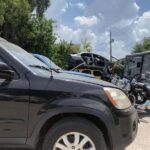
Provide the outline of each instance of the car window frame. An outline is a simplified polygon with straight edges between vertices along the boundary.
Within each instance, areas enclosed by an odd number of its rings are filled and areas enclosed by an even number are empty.
[[[11,69],[10,70],[14,71],[14,76],[12,80],[18,80],[20,78],[19,74],[15,68],[11,66],[5,58],[0,54],[0,63],[5,63],[3,64],[9,65],[7,66]],[[6,79],[1,79],[0,77],[0,82],[1,84],[1,80],[4,81]]]

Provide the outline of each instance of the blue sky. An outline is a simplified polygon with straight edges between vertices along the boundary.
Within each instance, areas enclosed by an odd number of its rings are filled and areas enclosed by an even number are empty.
[[[149,11],[150,11],[150,0],[136,0],[137,3],[140,7],[139,13],[141,16],[144,12]]]
[[[130,53],[132,49],[136,42],[141,42],[144,37],[150,37],[150,0],[51,0],[53,4],[49,8],[46,13],[47,18],[55,20],[57,27],[55,28],[55,32],[58,36],[58,38],[63,39],[67,41],[71,41],[75,43],[80,44],[82,39],[85,39],[91,43],[93,52],[100,54],[108,58],[109,48],[109,32],[111,29],[115,41],[113,44],[113,55],[116,57],[121,58]]]

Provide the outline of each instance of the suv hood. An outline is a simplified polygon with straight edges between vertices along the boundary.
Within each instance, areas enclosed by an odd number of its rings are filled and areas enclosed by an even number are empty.
[[[63,72],[61,73],[57,73],[59,74],[54,75],[54,77],[60,79],[64,79],[72,81],[76,81],[85,82],[91,84],[99,85],[105,87],[112,87],[117,88],[117,86],[112,84],[112,83],[107,82],[102,80],[98,80],[94,78],[86,77],[78,75],[70,74]]]

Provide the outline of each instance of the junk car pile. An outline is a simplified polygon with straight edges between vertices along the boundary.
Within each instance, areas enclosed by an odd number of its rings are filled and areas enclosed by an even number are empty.
[[[90,74],[95,76],[95,78],[100,80],[100,79],[111,82],[119,87],[126,92],[133,103],[139,104],[143,104],[148,100],[150,99],[150,65],[149,67],[150,61],[150,52],[145,52],[143,53],[139,53],[131,55],[127,55],[125,59],[125,63],[124,70],[123,78],[120,77],[116,74],[112,74],[114,73],[113,68],[113,66],[111,62],[105,58],[97,54],[91,53],[82,53],[74,54],[70,55],[69,61],[68,65],[69,67],[68,69],[73,71]]]
[[[103,57],[97,54],[91,53],[79,53],[77,54],[72,54],[70,57],[68,65],[70,67],[67,69],[71,70],[84,73],[90,74],[94,75],[96,79],[101,79],[107,81],[111,81],[111,69],[112,63],[111,65],[110,61]]]

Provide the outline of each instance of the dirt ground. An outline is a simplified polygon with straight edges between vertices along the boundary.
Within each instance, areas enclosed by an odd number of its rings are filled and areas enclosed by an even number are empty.
[[[134,142],[124,150],[150,150],[150,109],[146,111],[142,110],[140,110],[139,113],[140,121],[138,134]]]

